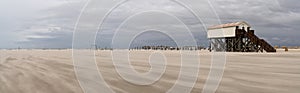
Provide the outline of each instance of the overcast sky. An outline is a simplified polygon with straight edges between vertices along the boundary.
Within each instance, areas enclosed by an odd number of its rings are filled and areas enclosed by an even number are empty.
[[[0,3],[0,48],[15,48],[19,47],[24,48],[71,48],[74,28],[82,9],[88,0],[1,0]],[[211,5],[215,10],[220,19],[221,23],[244,21],[248,22],[256,32],[255,33],[261,38],[265,39],[273,45],[286,46],[300,46],[300,9],[300,0],[211,0]],[[98,46],[105,47],[110,47],[113,37],[117,29],[122,23],[126,17],[130,17],[131,13],[137,12],[143,9],[161,9],[171,14],[176,14],[183,23],[192,28],[191,31],[196,40],[197,44],[205,46],[209,42],[207,42],[204,24],[206,24],[197,22],[188,9],[183,8],[175,3],[170,3],[166,1],[160,0],[152,0],[153,2],[131,2],[126,5],[122,5],[117,8],[107,17],[107,21],[105,21],[100,32],[98,33],[96,41]],[[179,34],[172,37],[158,31],[150,31],[136,36],[134,42],[139,42],[153,44],[152,43],[174,45],[172,38],[180,38],[183,40],[177,42],[189,42],[184,35],[181,34],[181,25],[170,19],[159,13],[149,13],[147,14],[137,15],[138,18],[131,20],[134,24],[128,25],[121,31],[129,33],[135,30],[140,30],[148,27],[144,25],[150,25],[158,27],[168,27],[167,30],[171,30]],[[99,5],[97,8],[105,10],[110,10],[104,5]],[[202,6],[210,7],[204,2],[203,5],[199,4],[199,9],[206,9]],[[127,39],[128,36],[120,34],[121,39]],[[155,23],[158,19],[162,23]],[[207,19],[208,17],[199,18],[202,19]],[[94,41],[85,41],[89,43]],[[94,9],[86,10],[87,11],[91,11]],[[159,3],[153,3],[155,1]],[[91,17],[92,20],[95,17]]]

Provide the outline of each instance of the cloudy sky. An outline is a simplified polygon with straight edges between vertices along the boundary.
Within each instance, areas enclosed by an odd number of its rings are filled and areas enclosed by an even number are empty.
[[[183,29],[184,30],[182,23],[186,24],[184,26],[189,28],[197,44],[205,46],[208,43],[206,37],[205,28],[204,24],[208,26],[213,24],[199,22],[192,13],[189,8],[183,7],[177,3],[173,3],[167,0],[147,0],[140,2],[143,0],[128,0],[129,2],[121,5],[112,10],[112,7],[109,7],[110,4],[101,5],[101,3],[95,7],[89,8],[85,8],[86,13],[92,13],[106,14],[108,10],[111,12],[103,22],[97,34],[96,42],[98,46],[105,47],[110,47],[113,42],[121,43],[127,39],[133,40],[132,43],[141,44],[145,43],[161,45],[165,44],[174,45],[174,38],[177,38],[181,40],[175,42],[188,42],[192,41],[187,39],[188,35],[184,35]],[[0,18],[0,48],[15,48],[19,47],[24,48],[71,48],[72,46],[73,32],[82,11],[85,5],[89,5],[88,0],[0,0],[0,9],[1,13]],[[211,7],[215,11],[219,18],[221,23],[244,21],[248,22],[256,32],[255,33],[260,37],[268,41],[273,45],[300,46],[300,11],[299,0],[210,0],[210,3],[197,3],[198,9],[207,10],[207,7]],[[200,19],[205,20],[211,19],[209,13],[202,12]],[[82,24],[91,25],[90,20],[96,20],[97,16],[90,15],[88,20]],[[128,34],[129,33],[139,33],[133,31],[140,31],[143,30],[149,30],[149,31],[138,35]],[[156,11],[152,12],[147,10],[163,10],[165,12],[161,13]],[[114,35],[121,38],[116,38],[119,40],[114,40]],[[116,3],[121,1],[115,0],[111,4]],[[180,19],[173,21],[172,17]],[[166,30],[166,32],[160,31],[161,29]],[[85,42],[93,43],[90,40]],[[177,0],[180,1],[187,1],[185,0]],[[87,30],[87,34],[89,29],[82,29]],[[100,11],[93,11],[95,10],[102,10]],[[107,0],[101,0],[105,2]],[[125,19],[132,18],[129,20]],[[149,29],[154,28],[150,31]]]

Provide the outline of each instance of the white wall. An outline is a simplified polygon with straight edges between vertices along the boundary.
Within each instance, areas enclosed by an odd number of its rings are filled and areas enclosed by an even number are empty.
[[[207,35],[208,38],[214,38],[229,37],[235,37],[235,31],[236,27],[227,27],[229,28],[217,29],[208,30]]]

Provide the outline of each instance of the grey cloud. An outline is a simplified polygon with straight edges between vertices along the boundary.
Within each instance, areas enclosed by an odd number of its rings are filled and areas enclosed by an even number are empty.
[[[73,9],[80,6],[80,3],[76,3],[72,4],[74,6],[66,6],[66,4],[70,4],[70,2],[57,6],[42,10],[38,12],[34,20],[31,20],[31,22],[24,25],[17,31],[21,36],[23,38],[16,42],[17,43],[22,47],[27,48],[70,48],[72,44],[72,37],[73,31],[76,21],[80,11],[81,10],[77,9],[79,10]]]
[[[256,31],[259,36],[264,38],[274,45],[299,45],[300,43],[297,39],[299,39],[300,32],[298,31],[300,22],[299,6],[294,2],[300,2],[296,0],[280,0],[276,1],[270,0],[246,0],[242,1],[238,0],[213,0],[212,3],[217,13],[221,19],[222,23],[232,22],[241,20],[249,22],[253,27]],[[45,47],[45,45],[40,45],[44,42],[48,42],[46,46],[53,47],[65,47],[70,48],[72,39],[73,29],[77,20],[80,10],[85,2],[85,0],[81,0],[69,3],[68,3],[48,9],[41,11],[36,20],[21,29],[25,30],[21,33],[26,33],[26,35],[46,36],[50,36],[54,38],[26,38],[25,42],[21,41],[24,46],[29,45],[36,47]],[[156,0],[163,3],[159,5],[154,5],[150,3],[145,3],[138,1],[136,1],[140,3],[130,3],[127,5],[119,6],[122,8],[114,10],[111,14],[107,19],[105,24],[102,26],[102,30],[98,33],[97,38],[97,42],[99,46],[106,47],[110,47],[111,40],[114,33],[114,29],[122,23],[126,17],[130,16],[130,13],[134,13],[135,9],[144,8],[156,9],[160,8],[175,14],[180,18],[192,28],[193,32],[192,32],[197,41],[197,45],[207,45],[206,33],[202,23],[199,22],[192,17],[186,9],[167,2],[163,0]],[[158,40],[167,39],[164,35],[159,35],[148,33],[147,35],[143,35],[143,37],[148,37],[147,40],[154,42]],[[36,28],[50,28],[45,32],[35,32]],[[162,26],[167,26],[171,27],[177,25],[170,23],[166,24],[156,24]],[[203,13],[201,16],[202,19],[208,19],[211,17]],[[134,29],[142,26],[134,26],[131,28],[125,29],[129,32]],[[102,6],[98,8],[103,8],[104,11],[110,8],[107,6]],[[88,20],[95,20],[92,17],[88,19],[85,24],[89,26]],[[52,27],[58,27],[61,29],[50,29]],[[90,13],[94,12],[92,9],[88,12]],[[162,20],[158,16],[156,20]],[[204,6],[199,5],[199,9]],[[136,23],[142,25],[143,22],[139,23]],[[156,21],[154,20],[148,20],[151,21]],[[139,8],[132,8],[137,7]]]
[[[300,7],[299,5],[300,1],[298,0],[278,0],[280,6],[286,10],[294,12],[300,12],[300,9],[299,11]]]

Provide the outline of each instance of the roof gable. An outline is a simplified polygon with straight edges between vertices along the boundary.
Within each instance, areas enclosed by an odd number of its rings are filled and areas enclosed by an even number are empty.
[[[215,29],[225,28],[232,27],[240,26],[240,25],[244,24],[250,27],[251,27],[247,22],[243,21],[239,21],[239,22],[228,23],[219,25],[212,26],[208,28],[208,30]]]

